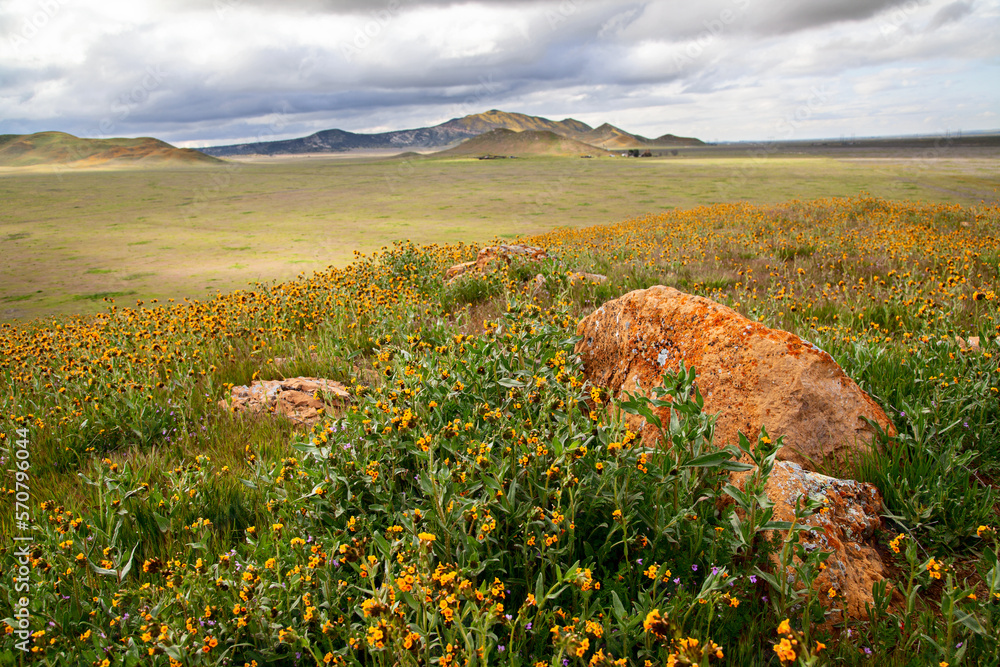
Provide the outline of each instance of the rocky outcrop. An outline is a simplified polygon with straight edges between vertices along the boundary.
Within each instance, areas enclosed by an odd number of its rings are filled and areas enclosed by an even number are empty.
[[[235,413],[263,413],[284,415],[297,425],[311,426],[322,418],[321,409],[326,416],[342,410],[349,400],[349,394],[345,386],[338,382],[321,378],[298,377],[282,380],[254,381],[251,385],[233,386],[231,392],[230,401],[220,400],[220,406]]]
[[[629,293],[606,304],[580,322],[576,333],[583,338],[576,346],[588,380],[619,395],[629,392],[646,392],[660,383],[663,372],[676,369],[681,361],[696,370],[706,413],[719,413],[715,436],[715,445],[736,444],[740,430],[752,439],[764,425],[772,439],[782,434],[786,440],[777,457],[813,470],[823,462],[842,462],[849,454],[871,446],[873,431],[864,418],[874,420],[892,433],[892,425],[880,407],[847,376],[830,355],[791,333],[768,328],[706,298],[689,295],[668,287],[658,286]],[[631,416],[633,431],[645,426],[638,417]],[[644,438],[656,437],[653,429],[645,428]]]
[[[486,247],[479,251],[476,260],[456,265],[448,269],[445,276],[445,280],[451,280],[467,273],[472,272],[484,273],[494,269],[493,265],[502,262],[506,265],[510,264],[513,258],[519,257],[532,262],[537,262],[547,258],[548,254],[544,249],[521,244],[504,244],[502,245]]]
[[[818,550],[831,553],[814,584],[825,607],[845,611],[849,617],[859,620],[867,619],[865,603],[873,604],[872,585],[885,577],[884,566],[872,543],[872,537],[881,524],[882,500],[875,486],[851,480],[842,480],[807,471],[794,462],[778,461],[765,485],[765,493],[773,505],[773,520],[791,522],[794,518],[796,500],[803,495],[822,498],[826,504],[823,510],[801,520],[800,525],[818,528],[801,533],[801,542],[806,551]],[[733,474],[732,483],[742,488],[750,472]],[[783,572],[777,569],[774,576],[792,576],[794,572]],[[827,619],[836,622],[836,613]]]

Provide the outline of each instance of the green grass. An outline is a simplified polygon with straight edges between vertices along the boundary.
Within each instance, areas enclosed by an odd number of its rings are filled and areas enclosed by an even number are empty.
[[[524,240],[550,249],[549,260],[444,283],[446,267],[475,256],[478,246],[398,244],[339,270],[308,274],[281,284],[262,283],[206,301],[107,305],[101,316],[56,318],[0,328],[0,431],[10,463],[28,448],[34,541],[31,611],[38,664],[156,664],[245,664],[442,664],[450,653],[473,664],[588,664],[599,650],[630,665],[667,664],[671,653],[686,652],[690,663],[718,662],[704,650],[717,642],[731,664],[777,665],[778,625],[787,618],[803,664],[825,643],[812,665],[993,664],[998,629],[997,496],[988,483],[1000,470],[1000,360],[997,268],[991,262],[1000,237],[1000,208],[898,203],[868,197],[779,204],[720,204],[585,229],[566,227]],[[886,499],[883,532],[875,535],[899,598],[877,587],[870,618],[825,624],[821,593],[811,587],[825,555],[804,550],[791,581],[783,575],[798,541],[794,530],[777,543],[766,538],[766,510],[755,496],[726,492],[727,470],[752,457],[763,484],[779,446],[752,433],[743,450],[712,458],[711,426],[693,391],[694,373],[675,368],[664,382],[679,421],[663,426],[673,446],[644,449],[625,429],[622,412],[642,413],[649,399],[621,400],[587,383],[574,348],[577,321],[609,298],[660,282],[710,297],[768,325],[793,331],[826,350],[886,411],[899,433],[879,452],[823,472],[872,482]],[[236,416],[218,405],[233,384],[300,374],[342,380],[356,397],[352,408],[303,432],[282,418]],[[7,464],[0,506],[0,570],[15,572],[16,472]],[[14,619],[15,581],[0,579],[0,619]],[[603,284],[570,283],[568,270],[602,272]],[[963,351],[955,337],[979,336],[984,348]],[[13,655],[13,636],[0,637],[0,655]]]
[[[774,204],[793,196],[803,199],[871,193],[880,197],[973,204],[998,198],[995,161],[959,156],[930,166],[909,159],[843,160],[820,156],[749,158],[737,152],[718,155],[706,149],[675,158],[637,160],[554,158],[484,161],[469,159],[417,159],[409,161],[334,158],[229,164],[210,168],[37,172],[0,170],[0,198],[6,203],[0,238],[18,260],[0,267],[0,292],[24,291],[26,274],[45,295],[2,315],[22,319],[48,314],[81,312],[72,294],[123,291],[122,277],[153,272],[147,278],[133,278],[128,288],[144,300],[206,296],[206,280],[213,277],[223,291],[243,287],[255,280],[288,280],[299,272],[349,264],[355,250],[368,254],[405,236],[416,243],[484,242],[498,235],[533,235],[566,226],[577,228],[652,212],[732,200]],[[253,253],[253,262],[229,262],[232,249]],[[95,265],[114,273],[79,277]],[[790,240],[789,253],[804,248]]]

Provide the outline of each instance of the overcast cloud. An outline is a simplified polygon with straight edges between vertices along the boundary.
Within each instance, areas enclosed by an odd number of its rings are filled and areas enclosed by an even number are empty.
[[[607,122],[650,137],[670,132],[710,140],[788,139],[951,132],[1000,128],[1000,0],[764,0],[634,1],[578,0],[453,2],[446,0],[146,0],[5,0],[0,7],[0,134],[60,130],[83,136],[155,136],[178,145],[191,146],[296,137],[331,128],[368,132],[425,126],[493,108],[597,124]]]

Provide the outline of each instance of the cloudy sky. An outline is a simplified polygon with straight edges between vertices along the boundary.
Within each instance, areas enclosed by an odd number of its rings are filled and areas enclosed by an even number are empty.
[[[330,127],[365,132],[421,127],[494,108],[561,119],[571,116],[594,125],[607,122],[650,137],[669,132],[717,141],[944,133],[1000,128],[1000,0],[481,0],[477,2],[426,0],[4,0],[0,4],[0,134],[60,130],[83,136],[152,136],[190,147],[264,139],[297,137]]]

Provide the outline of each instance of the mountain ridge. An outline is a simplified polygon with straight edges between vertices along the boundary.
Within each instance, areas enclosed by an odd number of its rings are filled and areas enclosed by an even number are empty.
[[[488,111],[453,119],[434,126],[371,134],[355,133],[337,129],[323,130],[302,138],[207,147],[200,149],[205,154],[220,157],[247,155],[286,155],[398,149],[402,151],[410,151],[416,149],[447,150],[477,136],[498,129],[507,129],[515,132],[532,131],[548,131],[569,139],[588,144],[591,149],[600,149],[600,145],[587,138],[606,136],[613,139],[608,149],[615,150],[660,145],[660,139],[673,138],[666,146],[703,144],[700,140],[667,135],[655,140],[631,134],[606,123],[596,130],[587,124],[572,118],[556,121],[542,117],[493,109]]]

